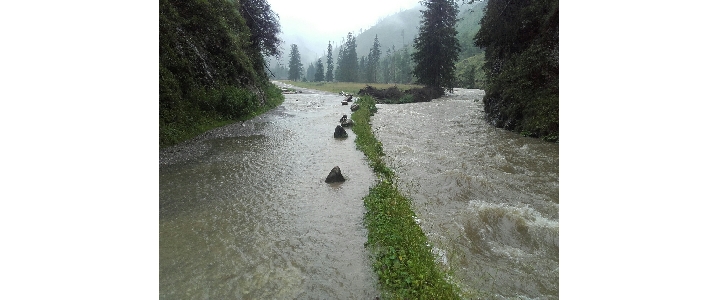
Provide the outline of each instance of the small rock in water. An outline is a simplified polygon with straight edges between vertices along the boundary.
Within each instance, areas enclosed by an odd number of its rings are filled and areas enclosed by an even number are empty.
[[[337,125],[336,129],[335,127],[334,138],[347,138],[348,136],[347,132],[339,125]]]
[[[350,108],[351,110],[352,111],[357,111],[359,109],[359,105],[357,104],[353,104],[353,106],[352,104]]]
[[[353,120],[349,119],[346,119],[342,121],[341,124],[342,127],[350,127],[354,125],[354,124]]]
[[[336,165],[330,172],[326,179],[325,180],[326,183],[343,182],[345,181],[345,178],[342,176],[340,168]]]
[[[340,123],[343,122],[347,120],[347,115],[343,115],[341,119],[340,117]]]

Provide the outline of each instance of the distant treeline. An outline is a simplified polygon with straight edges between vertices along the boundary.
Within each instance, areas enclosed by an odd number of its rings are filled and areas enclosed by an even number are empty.
[[[278,19],[265,0],[228,1],[224,0],[160,0],[159,31],[159,108],[160,148],[183,141],[211,128],[230,122],[249,118],[281,103],[283,97],[280,90],[271,84],[265,70],[265,56],[278,56],[280,43],[278,38],[279,28]]]

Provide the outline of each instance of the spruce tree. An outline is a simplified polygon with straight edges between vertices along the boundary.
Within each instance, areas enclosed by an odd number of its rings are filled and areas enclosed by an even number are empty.
[[[458,14],[458,6],[454,0],[423,0],[422,5],[428,9],[421,11],[422,17],[419,34],[414,40],[414,47],[417,51],[412,54],[412,58],[416,64],[412,72],[417,78],[417,83],[433,88],[446,90],[453,92],[455,80],[455,64],[458,59],[460,48],[455,27]]]
[[[327,62],[326,81],[331,82],[334,80],[334,75],[333,70],[334,68],[332,54],[332,49],[331,42],[329,42],[327,50]]]
[[[343,48],[340,48],[340,54],[338,64],[338,69],[337,74],[339,81],[350,82],[357,82],[359,79],[358,74],[359,68],[358,63],[358,59],[356,51],[356,40],[350,31],[347,36],[346,42],[344,43]]]
[[[367,82],[375,83],[378,82],[377,78],[379,67],[380,58],[381,54],[380,45],[377,34],[375,37],[373,45],[370,49],[366,67],[367,77]]]
[[[316,82],[320,82],[324,81],[324,67],[321,58],[317,60],[316,66],[316,70],[314,76],[314,81]]]
[[[343,61],[344,53],[344,45],[340,43],[337,60],[337,65],[335,75],[336,73],[336,80],[340,82],[345,82],[344,74],[342,70]]]
[[[289,80],[295,81],[299,81],[302,73],[303,73],[303,66],[302,66],[300,54],[298,50],[298,46],[296,44],[292,44],[291,47],[289,67]]]
[[[304,76],[303,81],[313,81],[315,73],[316,72],[315,67],[313,63],[309,63],[311,64],[308,66],[306,74]]]

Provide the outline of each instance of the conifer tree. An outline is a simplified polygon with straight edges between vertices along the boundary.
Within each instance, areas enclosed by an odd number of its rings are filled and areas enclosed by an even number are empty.
[[[421,11],[422,17],[419,34],[414,40],[414,47],[417,51],[412,54],[412,58],[416,64],[412,72],[417,78],[418,83],[434,88],[453,91],[455,80],[455,64],[458,59],[460,48],[455,27],[458,14],[458,6],[454,0],[422,0],[422,5],[427,9]]]
[[[334,75],[333,70],[334,68],[332,54],[332,47],[331,42],[329,42],[327,50],[327,65],[326,78],[325,76],[326,81],[331,82],[334,80]]]
[[[342,69],[344,53],[344,45],[342,44],[341,43],[338,51],[337,62],[336,73],[335,71],[337,81],[344,82],[346,81],[343,76],[344,76]]]
[[[314,76],[314,81],[316,82],[320,82],[324,81],[324,67],[321,58],[316,62],[316,70]]]
[[[379,71],[379,65],[381,53],[379,40],[378,39],[378,35],[375,35],[375,37],[373,45],[370,49],[366,67],[367,77],[367,82],[376,83]]]
[[[346,42],[340,50],[337,75],[339,77],[339,81],[350,82],[356,82],[359,80],[358,73],[359,70],[358,61],[356,50],[356,40],[350,31],[347,36]]]
[[[291,44],[289,68],[289,80],[295,81],[299,81],[302,73],[303,73],[303,66],[302,66],[300,54],[298,50],[298,46],[295,44]]]
[[[311,64],[307,67],[307,71],[303,78],[303,81],[313,81],[315,73],[316,72],[315,67],[313,63],[309,63]]]

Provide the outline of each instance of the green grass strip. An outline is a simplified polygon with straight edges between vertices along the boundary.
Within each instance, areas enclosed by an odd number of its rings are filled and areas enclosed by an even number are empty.
[[[366,245],[373,257],[373,269],[377,273],[384,298],[395,299],[460,299],[460,289],[446,280],[448,275],[436,265],[428,240],[420,227],[415,221],[415,215],[411,207],[411,200],[400,193],[395,183],[395,175],[383,162],[381,158],[384,154],[381,142],[376,139],[371,129],[370,118],[376,110],[375,100],[365,95],[356,102],[360,108],[350,116],[355,123],[352,129],[356,136],[357,148],[364,152],[372,168],[380,180],[363,199],[367,211],[364,217],[365,225],[368,231],[368,240]]]

